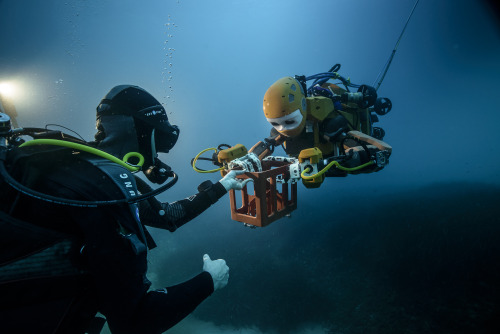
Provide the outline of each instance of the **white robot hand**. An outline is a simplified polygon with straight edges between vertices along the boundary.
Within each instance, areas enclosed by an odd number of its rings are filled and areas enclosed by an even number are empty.
[[[245,170],[232,170],[227,174],[219,181],[224,187],[227,191],[232,190],[230,189],[237,190],[241,190],[247,183],[251,181],[251,179],[246,179],[244,180],[236,178],[237,175],[245,174]]]

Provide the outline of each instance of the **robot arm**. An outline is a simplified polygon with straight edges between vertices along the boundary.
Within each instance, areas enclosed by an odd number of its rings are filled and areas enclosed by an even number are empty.
[[[281,134],[277,134],[279,135],[269,137],[264,139],[264,141],[260,141],[253,146],[249,151],[249,153],[253,153],[261,160],[273,153],[275,147],[281,145],[285,141],[286,137]]]
[[[372,167],[364,168],[357,173],[368,173],[380,170],[385,167],[392,152],[392,148],[389,144],[358,131],[349,131],[346,136],[342,141],[344,151],[345,149],[345,154],[348,158],[345,163],[345,166],[351,168],[359,166],[371,160],[375,162]]]

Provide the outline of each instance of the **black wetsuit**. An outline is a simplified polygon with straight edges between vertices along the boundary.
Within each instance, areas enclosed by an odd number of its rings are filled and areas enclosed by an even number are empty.
[[[174,325],[190,313],[214,291],[213,282],[209,273],[204,272],[181,284],[157,291],[148,291],[151,284],[146,277],[147,265],[147,244],[143,224],[173,230],[202,212],[227,192],[219,182],[187,199],[170,204],[160,204],[160,212],[154,202],[138,204],[123,204],[93,208],[76,207],[47,202],[18,193],[3,182],[0,209],[11,216],[34,225],[76,237],[71,255],[72,264],[78,268],[78,273],[55,272],[25,279],[12,279],[7,282],[0,282],[0,333],[83,333],[97,311],[106,316],[111,333],[161,333]],[[32,189],[55,196],[80,200],[110,200],[138,196],[134,176],[121,166],[85,153],[75,153],[68,149],[49,149],[42,153],[28,155],[7,166],[13,176]],[[0,274],[9,272],[12,266],[0,267]],[[31,152],[43,152],[39,146],[24,150]],[[36,269],[44,272],[44,267]]]

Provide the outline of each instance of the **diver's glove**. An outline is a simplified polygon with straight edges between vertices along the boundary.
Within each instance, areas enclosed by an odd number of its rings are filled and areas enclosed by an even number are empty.
[[[211,260],[208,254],[203,255],[203,270],[207,272],[212,276],[214,287],[214,291],[221,289],[227,285],[229,277],[229,268],[226,264],[225,260],[221,259],[215,260]]]
[[[219,181],[224,187],[227,191],[232,190],[230,189],[237,190],[241,190],[247,183],[251,181],[251,179],[246,179],[244,180],[236,178],[237,175],[245,174],[245,170],[232,170],[228,173]]]

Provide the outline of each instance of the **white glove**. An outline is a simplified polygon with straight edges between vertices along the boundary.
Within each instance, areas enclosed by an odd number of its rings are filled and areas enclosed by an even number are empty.
[[[247,183],[251,181],[251,179],[246,179],[244,180],[236,178],[237,175],[245,174],[245,170],[232,170],[227,174],[219,181],[224,187],[227,191],[232,190],[230,189],[237,190],[241,190]]]
[[[221,259],[215,260],[211,260],[208,254],[203,255],[203,270],[209,273],[212,277],[214,285],[214,291],[215,291],[224,287],[227,285],[229,277],[229,268],[226,264],[225,260]]]

